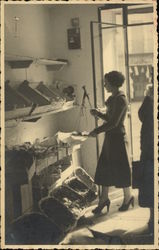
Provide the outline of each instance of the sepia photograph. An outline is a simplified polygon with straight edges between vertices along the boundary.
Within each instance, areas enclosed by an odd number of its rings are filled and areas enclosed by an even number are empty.
[[[1,8],[1,142],[1,249],[8,249],[127,249],[158,249],[158,132],[157,109],[158,96],[157,63],[157,50],[158,46],[157,35],[157,0],[76,1],[25,1],[1,1]]]

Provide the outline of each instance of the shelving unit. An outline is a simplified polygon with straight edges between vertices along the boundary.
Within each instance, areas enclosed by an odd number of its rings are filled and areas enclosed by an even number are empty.
[[[25,57],[11,56],[7,56],[6,55],[5,60],[9,65],[12,69],[16,69],[20,68],[18,69],[25,68],[29,68],[30,66],[33,62],[34,61],[33,58]]]
[[[24,121],[28,121],[34,119],[39,118],[39,119],[47,115],[55,114],[60,112],[64,112],[65,111],[70,110],[77,107],[78,106],[73,104],[75,103],[71,102],[67,102],[63,104],[61,108],[56,109],[51,105],[47,105],[39,107],[37,107],[33,113],[30,116],[28,115],[30,111],[31,107],[21,108],[10,111],[6,111],[5,114],[5,118],[6,122],[17,120],[24,122]]]
[[[16,56],[7,56],[5,57],[5,61],[9,64],[12,69],[29,68],[32,63],[36,63],[40,65],[45,65],[48,71],[56,71],[61,70],[64,66],[68,65],[68,61],[64,59],[52,59],[38,58],[18,56],[14,55]]]
[[[58,59],[56,60],[46,59],[38,59],[37,62],[38,64],[45,65],[48,71],[52,71],[50,70],[57,71],[63,69],[63,67],[67,65],[68,63],[68,61],[66,60],[60,59],[62,60]]]
[[[73,104],[74,101],[71,102],[67,102],[62,105],[61,106],[55,103],[52,103],[48,105],[42,106],[37,106],[30,116],[30,112],[32,108],[33,107],[15,108],[14,110],[8,111],[5,112],[5,121],[10,123],[14,122],[15,125],[15,120],[19,122],[20,121],[32,121],[34,122],[42,117],[46,115],[49,115],[61,112],[71,109],[75,107],[74,102]],[[12,69],[16,69],[29,68],[32,63],[35,63],[41,65],[45,65],[48,71],[52,70],[55,71],[60,70],[66,65],[68,64],[68,61],[63,59],[58,59],[52,60],[54,59],[37,58],[24,56],[10,55],[6,55],[5,57],[5,61],[9,64]]]
[[[74,164],[73,159],[76,157],[73,157],[74,152],[71,151],[70,155],[70,159],[66,160],[66,162],[63,158],[64,164],[61,163],[61,169],[59,166],[56,157],[51,156],[43,162],[43,156],[40,156],[39,159],[42,159],[41,162],[35,157],[33,164],[27,172],[28,176],[27,193],[24,197],[24,201],[19,204],[20,207],[22,203],[25,203],[26,208],[30,207],[32,208],[38,206],[38,199],[37,188],[42,199],[43,195],[42,191],[44,187],[43,182],[40,182],[41,178],[44,182],[48,182],[49,193],[56,187],[62,184],[68,177],[73,175],[74,171]],[[35,122],[41,118],[45,116],[60,113],[79,107],[75,104],[75,100],[70,101],[66,101],[64,98],[60,98],[60,92],[59,95],[59,99],[50,99],[49,103],[45,105],[44,103],[36,102],[35,98],[29,99],[30,96],[27,96],[31,103],[19,106],[13,100],[13,105],[5,110],[5,124],[6,128],[11,129],[16,126],[21,122]],[[58,71],[62,69],[67,65],[68,65],[68,61],[63,59],[54,59],[56,60],[41,58],[36,58],[16,56],[6,56],[5,59],[7,65],[12,69],[27,69],[33,64],[37,65],[40,70],[42,65],[48,71]],[[45,179],[46,175],[50,177],[49,166],[53,165],[55,163],[55,171],[58,167],[62,171],[58,179],[52,175],[51,178]],[[32,201],[28,202],[28,197],[32,197]],[[22,94],[25,98],[25,89]],[[38,184],[38,180],[41,187],[39,190]],[[18,91],[18,87],[14,88]],[[44,94],[39,92],[40,95]],[[37,105],[34,108],[34,104]]]

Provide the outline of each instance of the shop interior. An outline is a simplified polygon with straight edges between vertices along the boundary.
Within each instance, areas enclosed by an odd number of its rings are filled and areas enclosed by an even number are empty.
[[[138,110],[144,98],[145,86],[152,82],[152,71],[154,59],[154,10],[152,4],[4,4],[4,11],[4,83],[5,99],[4,104],[5,116],[5,245],[12,245],[89,245],[154,244],[154,236],[142,233],[135,235],[127,234],[128,231],[136,231],[141,229],[146,225],[149,218],[149,210],[145,208],[139,208],[137,199],[138,189],[132,189],[136,198],[135,208],[120,214],[116,211],[122,200],[122,190],[111,187],[110,197],[114,205],[109,215],[104,211],[102,216],[95,217],[91,214],[91,210],[97,203],[100,188],[95,185],[93,180],[104,137],[102,133],[96,138],[87,137],[87,133],[101,122],[90,115],[90,108],[105,109],[105,100],[109,96],[103,86],[104,74],[112,70],[117,70],[123,73],[126,79],[123,89],[126,95],[129,106],[125,123],[129,144],[130,162],[140,160],[140,135],[141,123],[138,118]]]

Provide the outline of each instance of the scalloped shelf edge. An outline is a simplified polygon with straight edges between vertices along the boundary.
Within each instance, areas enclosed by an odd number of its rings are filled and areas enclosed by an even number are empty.
[[[54,59],[56,60],[51,59],[37,58],[39,59],[26,57],[10,56],[6,56],[5,61],[7,61],[11,68],[13,69],[28,68],[32,63],[36,63],[40,65],[45,65],[47,69],[48,70],[57,71],[61,69],[66,65],[68,65],[68,60],[62,59]]]
[[[78,106],[74,104],[68,105],[64,104],[61,108],[56,108],[58,109],[52,108],[54,107],[50,105],[40,106],[42,107],[37,107],[37,109],[36,113],[29,116],[30,115],[28,115],[31,107],[21,108],[11,111],[6,111],[5,114],[5,122],[7,122],[13,120],[20,120],[26,122],[30,120],[35,119],[40,117],[40,118],[47,115],[54,114],[61,112],[68,111],[66,110],[72,109]]]

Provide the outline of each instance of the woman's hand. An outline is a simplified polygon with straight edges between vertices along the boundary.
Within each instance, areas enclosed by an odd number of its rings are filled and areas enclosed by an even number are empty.
[[[98,111],[95,109],[91,109],[90,112],[90,114],[96,117],[98,117],[99,111]]]

